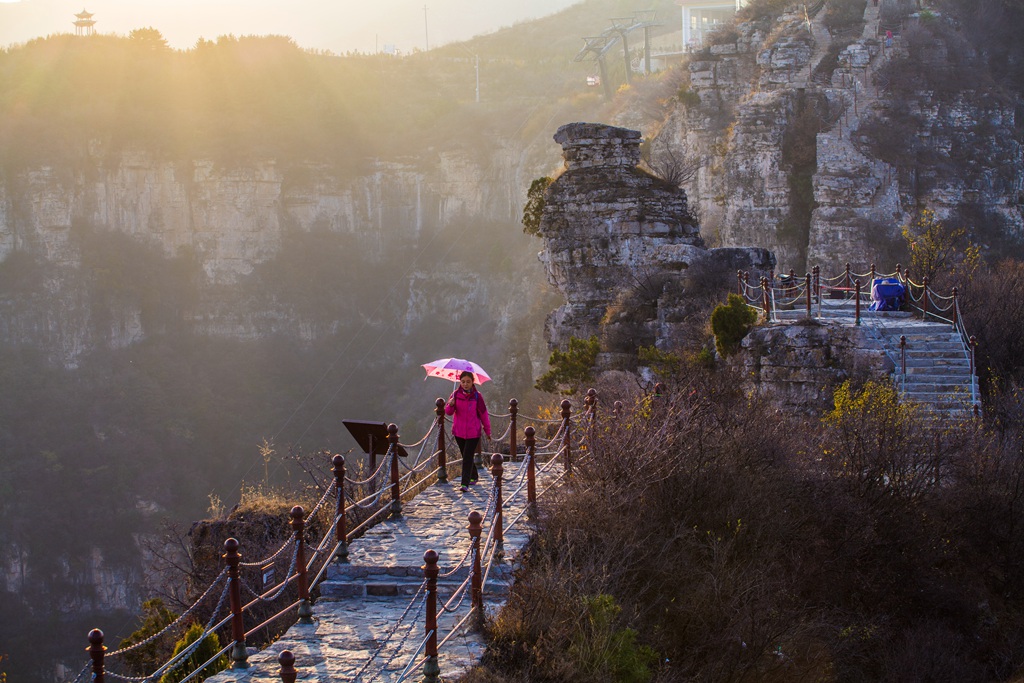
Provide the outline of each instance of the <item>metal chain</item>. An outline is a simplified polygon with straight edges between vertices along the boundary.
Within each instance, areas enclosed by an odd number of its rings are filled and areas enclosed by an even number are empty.
[[[426,579],[424,579],[416,593],[401,615],[390,630],[384,637],[370,656],[360,669],[351,677],[351,681],[358,681],[369,666],[377,657],[397,631],[402,622],[419,599],[425,588],[426,584]]]
[[[187,617],[191,615],[205,599],[210,593],[227,575],[228,568],[224,567],[221,572],[214,580],[203,594],[184,612],[173,621],[158,632],[137,643],[132,644],[119,649],[113,652],[104,654],[106,659],[124,654],[142,647],[154,641],[162,636]]]

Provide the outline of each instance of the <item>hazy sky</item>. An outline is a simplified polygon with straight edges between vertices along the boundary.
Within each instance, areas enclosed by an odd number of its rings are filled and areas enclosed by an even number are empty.
[[[74,14],[84,9],[94,13],[97,32],[126,34],[134,28],[151,27],[158,29],[174,48],[190,48],[200,37],[211,39],[224,34],[247,35],[281,34],[291,36],[301,47],[325,49],[340,53],[352,50],[371,52],[390,43],[403,52],[424,48],[428,39],[431,47],[495,30],[519,21],[551,14],[580,0],[189,0],[0,0],[0,47],[25,42],[31,38],[73,31]]]

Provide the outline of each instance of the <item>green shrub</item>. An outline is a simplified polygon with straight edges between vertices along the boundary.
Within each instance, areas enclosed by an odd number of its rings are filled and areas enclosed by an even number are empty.
[[[550,370],[537,381],[535,387],[542,391],[553,393],[558,390],[566,394],[575,394],[582,384],[590,380],[597,355],[600,350],[600,343],[595,335],[586,340],[570,337],[567,351],[554,350],[549,358]]]
[[[734,294],[730,294],[727,303],[716,307],[712,313],[711,322],[718,352],[723,356],[729,356],[737,351],[743,338],[747,335],[757,320],[757,313],[746,304],[741,296]]]
[[[584,599],[586,616],[580,628],[573,636],[568,655],[578,660],[579,669],[586,673],[591,680],[608,680],[623,683],[645,683],[652,678],[651,668],[658,662],[658,655],[651,647],[636,644],[637,631],[629,628],[617,629],[614,623],[622,611],[612,595],[602,594]]]
[[[202,642],[188,657],[180,666],[161,677],[160,683],[177,683],[181,681],[214,656],[221,648],[218,636],[214,632]],[[177,655],[203,636],[204,630],[203,626],[198,623],[193,623],[186,631],[180,640],[176,643],[173,655]],[[201,672],[194,680],[201,681],[227,668],[229,662],[226,656],[222,655]]]
[[[683,361],[679,355],[658,349],[652,345],[650,346],[641,346],[638,350],[638,358],[640,365],[649,367],[655,374],[662,378],[670,377],[676,374],[681,368]]]
[[[689,86],[685,86],[679,90],[676,97],[680,104],[687,107],[696,107],[701,105],[701,99],[699,94],[691,90]]]
[[[540,236],[540,224],[545,204],[545,194],[553,179],[545,176],[533,180],[528,191],[526,203],[523,210],[522,222],[525,234]]]

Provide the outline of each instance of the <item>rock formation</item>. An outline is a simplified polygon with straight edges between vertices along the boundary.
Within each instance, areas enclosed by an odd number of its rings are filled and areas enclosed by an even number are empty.
[[[766,250],[753,248],[706,249],[684,191],[636,167],[640,159],[640,132],[596,123],[571,123],[560,127],[554,138],[562,147],[566,171],[553,182],[546,193],[540,228],[546,246],[540,256],[550,280],[562,293],[567,301],[548,318],[547,337],[552,346],[563,346],[570,337],[584,338],[599,335],[608,354],[604,361],[618,367],[635,363],[636,347],[649,344],[669,349],[678,343],[680,311],[686,308],[685,291],[702,278],[728,277],[739,269],[766,272],[775,266],[774,256]]]

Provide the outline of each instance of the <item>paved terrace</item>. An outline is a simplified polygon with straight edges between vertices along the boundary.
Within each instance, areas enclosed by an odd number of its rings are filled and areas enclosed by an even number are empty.
[[[472,511],[487,512],[493,479],[481,466],[481,481],[461,494],[457,479],[429,486],[404,506],[402,517],[389,519],[375,526],[349,545],[349,563],[332,565],[320,587],[321,595],[313,607],[313,624],[296,624],[279,640],[263,651],[249,655],[249,669],[225,671],[206,680],[216,683],[281,682],[279,656],[286,648],[294,654],[298,680],[319,683],[359,680],[395,683],[411,663],[405,680],[423,680],[422,655],[417,652],[426,633],[422,594],[424,552],[431,548],[438,553],[439,666],[442,678],[450,680],[478,663],[485,646],[480,634],[467,625],[442,644],[454,625],[469,613],[470,600],[468,588],[456,600],[460,607],[452,613],[443,613],[440,607],[469,576],[469,565],[463,561],[469,554],[468,518]],[[484,610],[491,615],[504,603],[519,554],[530,536],[525,510],[525,492],[504,507],[504,557],[495,560],[484,585]],[[503,480],[506,500],[522,484],[523,463],[505,462]],[[551,482],[557,474],[538,475],[538,492]],[[485,523],[481,545],[489,530]]]

